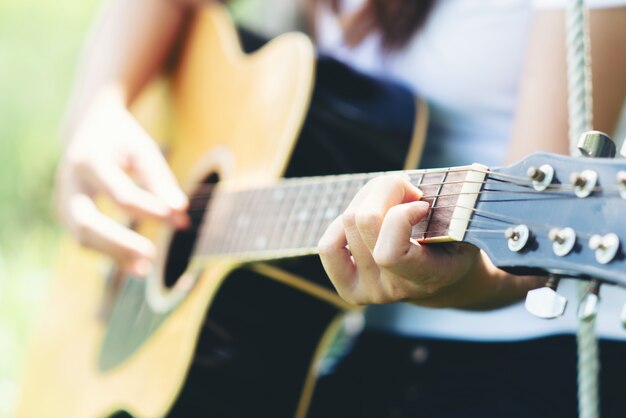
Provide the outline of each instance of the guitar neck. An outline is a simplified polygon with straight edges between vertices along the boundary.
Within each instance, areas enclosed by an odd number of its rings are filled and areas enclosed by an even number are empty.
[[[217,187],[204,207],[204,220],[200,229],[195,251],[195,256],[226,256],[238,258],[242,261],[254,261],[289,257],[317,253],[317,243],[330,223],[345,210],[360,188],[368,181],[380,173],[361,174],[287,179],[266,187],[242,190],[228,190]],[[484,178],[487,172],[486,166],[476,165],[452,168],[405,171],[412,183],[424,192],[423,200],[430,203],[431,209],[428,215],[413,228],[412,239],[421,242],[432,242],[462,240]]]

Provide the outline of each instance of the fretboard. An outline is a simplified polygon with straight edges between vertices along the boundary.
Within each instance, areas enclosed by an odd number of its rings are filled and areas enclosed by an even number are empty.
[[[213,193],[205,208],[205,213],[194,254],[202,256],[232,256],[247,261],[279,258],[316,253],[319,240],[330,223],[345,210],[360,188],[368,181],[381,173],[362,174],[286,179],[268,186],[243,190],[230,190],[218,187]],[[431,209],[426,217],[413,228],[412,239],[420,242],[462,240],[486,172],[485,166],[473,165],[455,168],[406,171],[414,185],[418,186],[424,194],[423,200],[429,202]]]

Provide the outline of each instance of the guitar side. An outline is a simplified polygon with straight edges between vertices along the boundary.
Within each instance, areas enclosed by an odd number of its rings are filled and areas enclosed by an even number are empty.
[[[104,278],[108,263],[102,257],[69,242],[62,250],[57,273],[28,355],[15,417],[101,417],[125,410],[138,417],[164,416],[175,400],[184,381],[207,309],[226,276],[238,266],[238,262],[224,258],[204,267],[188,296],[171,312],[156,331],[126,360],[104,372],[98,365],[106,329],[101,313],[107,287]],[[277,38],[259,52],[249,56],[241,53],[230,19],[221,8],[211,5],[200,13],[190,32],[181,63],[173,78],[172,99],[174,116],[172,140],[167,147],[170,164],[180,183],[189,189],[208,173],[217,171],[222,181],[258,184],[278,178],[285,168],[304,117],[311,92],[314,62],[313,47],[305,36],[290,34]],[[163,261],[171,231],[156,225],[142,225],[138,230],[156,241]],[[148,279],[161,286],[161,277],[152,276]]]

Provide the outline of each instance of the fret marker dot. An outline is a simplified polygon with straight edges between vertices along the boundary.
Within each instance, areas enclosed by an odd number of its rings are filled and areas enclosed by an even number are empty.
[[[327,219],[334,219],[338,214],[338,210],[335,208],[327,208],[324,214],[324,217]]]
[[[262,236],[257,236],[254,241],[254,244],[255,248],[260,249],[262,249],[266,247],[267,243],[267,239],[265,236],[261,235]]]
[[[309,217],[309,212],[305,210],[304,210],[300,212],[299,213],[297,217],[298,221],[306,221]]]
[[[242,228],[248,226],[250,222],[250,218],[246,215],[241,215],[237,218],[236,223],[236,225],[238,228]]]

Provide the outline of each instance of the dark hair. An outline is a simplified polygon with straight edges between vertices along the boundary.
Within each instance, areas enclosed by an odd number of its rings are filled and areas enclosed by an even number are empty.
[[[397,49],[405,45],[413,35],[425,22],[436,0],[365,0],[363,7],[356,13],[342,22],[346,43],[351,46],[357,45],[371,32],[377,31],[381,32],[383,48],[387,50]],[[331,7],[336,13],[340,13],[340,0],[309,0],[314,3],[321,1],[330,2]]]

